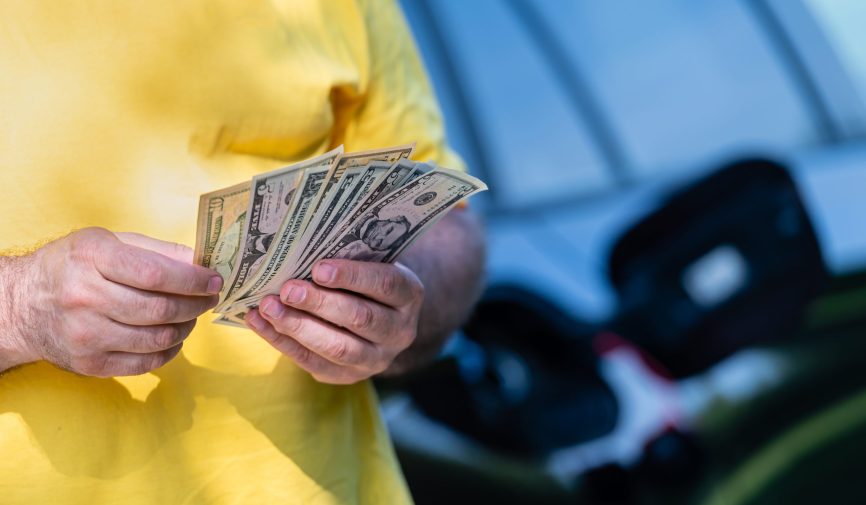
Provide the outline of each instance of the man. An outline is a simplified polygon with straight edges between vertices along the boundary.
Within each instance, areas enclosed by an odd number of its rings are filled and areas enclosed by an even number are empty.
[[[171,3],[106,0],[0,0],[0,210],[0,246],[8,251],[0,261],[0,433],[0,502],[9,503],[404,503],[410,500],[377,411],[375,395],[366,378],[379,373],[400,373],[435,355],[443,339],[465,316],[478,290],[483,246],[477,224],[466,210],[452,212],[403,254],[396,266],[333,259],[315,265],[312,282],[291,281],[247,316],[252,332],[210,324],[211,314],[192,332],[196,317],[214,305],[222,280],[216,272],[190,264],[192,242],[198,195],[343,144],[351,151],[418,141],[417,156],[456,168],[461,162],[445,147],[439,113],[397,6],[385,0],[189,0]]]
[[[375,216],[371,216],[365,221],[357,225],[357,239],[347,245],[336,257],[341,258],[352,258],[363,261],[383,261],[392,250],[400,247],[407,238],[409,234],[411,226],[406,216],[399,216],[388,219],[379,219]]]

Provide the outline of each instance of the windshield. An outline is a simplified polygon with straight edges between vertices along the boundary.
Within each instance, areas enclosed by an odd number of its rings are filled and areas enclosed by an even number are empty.
[[[840,60],[849,73],[852,80],[861,98],[866,102],[866,30],[864,30],[863,21],[866,17],[866,3],[861,0],[805,0],[806,4],[812,12],[838,56]]]

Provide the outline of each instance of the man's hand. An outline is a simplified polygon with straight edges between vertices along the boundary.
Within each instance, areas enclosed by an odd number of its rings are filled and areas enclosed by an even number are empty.
[[[115,234],[103,229],[92,228],[78,231],[48,244],[22,260],[20,286],[5,288],[5,319],[13,324],[18,341],[19,357],[17,364],[43,359],[76,373],[101,377],[141,374],[162,366],[177,355],[183,342],[194,326],[196,317],[216,304],[223,279],[215,271],[191,264],[192,252],[189,248],[135,234],[121,233]]]
[[[280,297],[272,296],[263,299],[258,310],[251,310],[246,317],[247,324],[270,344],[293,360],[320,382],[336,384],[352,384],[384,371],[400,353],[414,342],[418,329],[419,316],[424,299],[424,288],[418,277],[406,266],[345,260],[328,260],[317,263],[313,271],[313,283],[297,280],[288,281],[281,290]]]

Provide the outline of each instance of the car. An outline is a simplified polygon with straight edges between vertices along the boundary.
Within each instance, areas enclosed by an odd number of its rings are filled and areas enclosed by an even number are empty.
[[[441,105],[450,143],[491,190],[470,203],[484,217],[489,251],[487,278],[492,291],[501,287],[526,293],[552,307],[583,328],[602,328],[618,316],[621,300],[611,281],[610,256],[618,240],[677,190],[737,160],[760,158],[784,166],[794,179],[815,232],[832,283],[811,314],[808,330],[826,337],[831,328],[864,324],[866,272],[866,198],[866,32],[862,31],[866,8],[862,2],[807,0],[674,0],[605,2],[585,0],[401,0],[402,5]],[[806,379],[793,379],[788,355],[746,352],[674,387],[637,366],[624,366],[632,354],[600,363],[620,403],[619,427],[640,425],[648,404],[663,412],[673,402],[693,420],[701,419],[719,398],[730,400],[748,421],[776,418],[756,406],[756,399],[775,394],[762,405],[791,406],[789,384],[802,385]],[[479,451],[470,441],[408,407],[406,396],[386,396],[385,412],[411,486],[427,490],[448,488],[439,482],[418,484],[418,468],[455,469],[489,484],[477,499],[512,497],[512,501],[569,502],[576,472],[562,472]],[[866,386],[857,378],[840,385],[824,376],[835,368],[857,368],[845,350],[860,349],[849,340],[826,340],[828,360],[792,368],[811,371],[810,382],[847,393]],[[803,395],[797,414],[749,439],[756,454],[776,431],[796,430],[796,424],[838,397],[837,393]],[[626,440],[605,441],[622,455],[646,442],[646,426]],[[473,356],[478,347],[459,336],[450,351],[465,358]],[[588,452],[578,448],[562,453],[584,459],[571,468],[585,472]],[[730,463],[747,459],[745,449],[738,459],[727,455],[718,459]],[[737,441],[731,430],[713,440]],[[456,491],[465,495],[471,483]]]
[[[491,186],[484,200],[473,203],[486,218],[489,247],[489,282],[528,285],[583,319],[602,322],[614,313],[617,302],[606,277],[606,258],[613,241],[626,227],[650,209],[673,183],[739,157],[768,156],[789,165],[800,181],[831,272],[842,276],[866,269],[866,234],[855,218],[866,210],[859,188],[866,187],[866,105],[866,79],[856,80],[845,50],[858,44],[841,42],[831,22],[835,3],[795,0],[626,2],[485,0],[414,0],[401,3],[413,30],[443,110],[450,141],[472,170]],[[853,27],[840,34],[859,33]]]

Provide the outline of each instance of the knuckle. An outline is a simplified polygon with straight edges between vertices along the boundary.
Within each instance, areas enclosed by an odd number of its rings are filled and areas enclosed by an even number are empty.
[[[87,227],[79,230],[78,234],[82,237],[87,239],[102,240],[108,237],[114,237],[113,233],[106,229],[105,228],[93,226],[94,227]]]
[[[312,364],[313,358],[313,353],[308,349],[302,346],[298,346],[295,350],[292,357],[298,364],[303,366],[308,367]]]
[[[207,297],[196,297],[195,316],[199,315],[204,313],[211,308],[215,306],[218,302],[218,296],[209,296]]]
[[[355,384],[369,377],[368,375],[361,373],[346,373],[329,379],[329,383],[337,385],[350,385]]]
[[[82,327],[75,327],[70,329],[67,336],[70,346],[75,350],[86,350],[92,347],[95,341],[95,336],[89,329]]]
[[[332,381],[330,377],[324,374],[316,372],[310,372],[311,377],[316,381],[323,384],[327,384],[332,383]]]
[[[141,375],[149,372],[157,367],[150,367],[148,360],[141,360],[141,361],[131,364],[125,366],[124,369],[118,372],[118,375],[125,376],[130,376]]]
[[[338,276],[341,271],[345,270],[347,273],[349,284],[353,286],[356,286],[360,284],[362,280],[362,274],[360,269],[354,264],[350,264],[337,270]]]
[[[97,257],[105,241],[113,238],[113,234],[104,228],[92,227],[88,227],[80,230],[70,235],[69,248],[70,259],[74,261],[91,260]]]
[[[177,311],[177,307],[170,299],[163,297],[154,297],[150,302],[148,311],[151,318],[156,321],[168,321],[173,319],[176,315]]]
[[[142,286],[146,289],[151,289],[156,288],[164,282],[165,278],[163,270],[156,263],[149,261],[139,261],[139,262],[136,268],[136,274]]]
[[[174,346],[182,337],[180,329],[175,326],[168,326],[161,329],[155,334],[154,341],[155,347],[162,349],[166,349]]]
[[[107,365],[107,355],[103,354],[98,354],[80,358],[75,367],[76,371],[88,376],[103,377],[107,376],[106,363]]]
[[[175,344],[183,342],[191,333],[194,329],[196,325],[197,319],[192,320],[175,326],[177,333]]]
[[[86,288],[80,284],[75,283],[63,285],[60,291],[57,301],[58,305],[66,309],[73,309],[85,307],[91,305],[92,301],[90,294]]]
[[[183,282],[183,288],[189,293],[206,293],[210,276],[205,272],[200,270],[194,266],[189,266],[185,274],[186,276]]]
[[[158,367],[153,365],[155,358],[151,355],[143,355],[141,357],[123,364],[117,371],[117,374],[123,376],[140,375],[150,371]]]
[[[170,246],[172,250],[173,257],[182,258],[186,256],[191,256],[192,252],[188,246],[176,242],[172,242]]]
[[[359,330],[368,330],[372,328],[375,318],[374,312],[370,306],[363,304],[358,304],[354,310],[351,320],[352,328]]]
[[[304,320],[300,317],[299,317],[290,313],[276,321],[276,328],[282,333],[289,335],[295,335],[301,332],[304,327]]]
[[[397,276],[390,273],[386,273],[381,276],[378,284],[379,286],[379,292],[384,296],[388,297],[393,296],[396,292],[398,283]]]
[[[160,352],[151,354],[146,362],[145,361],[146,369],[142,373],[156,369],[161,367],[168,363],[174,356],[172,349],[171,349]]]
[[[420,301],[423,301],[426,291],[425,287],[421,281],[416,279],[415,281],[410,283],[410,293],[413,299]]]
[[[220,295],[213,295],[202,298],[203,304],[204,305],[203,310],[201,310],[202,313],[206,311],[211,308],[215,307],[219,303]],[[192,324],[195,325],[195,320],[193,320]]]
[[[144,355],[139,359],[132,362],[124,372],[125,375],[138,375],[146,373],[159,368],[165,365],[175,357],[180,350],[180,346],[157,352]]]
[[[393,361],[394,360],[384,360],[384,359],[376,362],[371,368],[372,375],[377,375],[382,373],[387,370]]]
[[[363,378],[371,377],[375,375],[378,375],[388,369],[389,365],[390,367],[392,362],[381,359],[369,365],[366,370],[367,377]]]
[[[401,350],[405,349],[409,347],[414,343],[416,336],[416,331],[403,331],[398,334],[395,340],[396,347]]]
[[[323,351],[326,355],[336,361],[342,363],[352,363],[357,361],[358,357],[351,349],[345,338],[336,338],[323,349]]]
[[[309,300],[307,303],[311,311],[319,313],[325,309],[326,303],[326,299],[327,297],[317,290],[309,290],[309,294],[308,296]]]
[[[329,373],[325,371],[311,371],[310,374],[316,381],[324,384],[337,385],[349,385],[357,383],[366,378],[363,374],[355,373],[347,370],[345,371]]]

